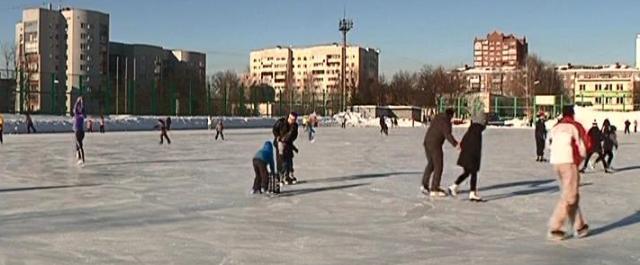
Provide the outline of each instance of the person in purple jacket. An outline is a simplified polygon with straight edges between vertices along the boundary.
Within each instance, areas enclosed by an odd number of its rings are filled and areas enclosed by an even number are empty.
[[[73,110],[73,129],[75,136],[75,146],[77,154],[78,164],[80,165],[84,164],[85,160],[85,155],[83,145],[83,141],[85,134],[84,129],[85,109],[83,99],[80,95],[76,101]]]

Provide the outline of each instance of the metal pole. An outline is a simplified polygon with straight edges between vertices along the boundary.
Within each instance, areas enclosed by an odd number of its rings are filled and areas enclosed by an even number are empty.
[[[515,120],[517,113],[517,97],[514,97],[513,113],[513,117]]]
[[[119,76],[119,56],[116,56],[116,106],[115,110],[116,114],[119,114]]]
[[[51,93],[50,97],[51,101],[51,106],[50,110],[53,115],[55,112],[55,77],[55,73],[51,73]]]

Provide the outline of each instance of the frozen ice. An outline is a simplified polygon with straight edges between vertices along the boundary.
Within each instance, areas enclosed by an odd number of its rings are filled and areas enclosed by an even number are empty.
[[[214,141],[210,131],[171,131],[172,145],[159,145],[159,132],[110,132],[106,134],[87,134],[85,142],[86,162],[82,169],[75,164],[72,134],[5,135],[5,144],[0,146],[0,264],[487,264],[640,264],[640,194],[639,135],[619,135],[620,147],[614,160],[615,174],[605,174],[599,165],[582,177],[581,206],[593,234],[583,239],[572,238],[558,243],[546,240],[546,223],[559,196],[555,177],[549,164],[536,163],[533,130],[488,128],[484,134],[484,153],[479,179],[480,194],[489,202],[473,203],[467,200],[468,183],[464,183],[457,198],[430,199],[421,194],[419,187],[426,160],[421,145],[426,128],[391,128],[389,137],[381,136],[377,128],[320,128],[313,145],[301,133],[297,144],[300,150],[295,159],[296,176],[302,183],[286,187],[279,197],[249,194],[253,177],[251,159],[263,142],[273,138],[269,129],[225,130],[226,142]],[[445,169],[442,186],[447,186],[463,171],[456,165],[457,151],[445,143]],[[456,137],[462,137],[465,128],[455,128]]]

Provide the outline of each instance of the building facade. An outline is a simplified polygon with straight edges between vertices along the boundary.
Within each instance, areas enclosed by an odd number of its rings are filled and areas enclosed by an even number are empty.
[[[581,66],[576,66],[568,64],[556,68],[562,79],[567,90],[567,94],[571,95],[574,100],[575,104],[583,106],[590,106],[596,109],[611,111],[628,111],[637,110],[638,98],[637,85],[640,78],[640,70],[629,66],[617,64],[611,65]]]
[[[189,112],[200,113],[204,112],[206,91],[206,57],[204,53],[180,50],[170,50],[157,46],[141,44],[130,44],[111,42],[110,47],[109,72],[112,102],[106,104],[112,104],[114,113],[161,114],[189,114]]]
[[[280,47],[252,51],[250,55],[250,78],[257,84],[267,84],[275,88],[276,93],[280,93],[286,89],[290,89],[298,94],[307,93],[314,93],[319,96],[324,93],[335,94],[341,93],[340,81],[342,45],[336,44],[305,47]],[[358,46],[348,46],[346,50],[346,89],[349,96],[365,79],[378,79],[378,74],[379,51],[371,48],[365,48]]]
[[[67,79],[66,86],[68,95],[67,100],[68,109],[71,109],[75,100],[80,94],[91,93],[95,94],[107,89],[106,79],[107,80],[109,57],[109,15],[101,12],[74,8],[64,8],[59,11],[65,18],[67,26],[67,67],[66,71]],[[99,104],[92,97],[88,97],[87,108],[88,112],[96,113],[103,110],[98,109]]]
[[[494,31],[486,36],[483,40],[478,38],[474,39],[474,67],[522,67],[526,64],[526,60],[528,53],[528,45],[526,37],[518,38],[511,34],[509,35],[505,35],[500,32]]]
[[[66,32],[67,26],[64,16],[57,10],[42,8],[23,9],[21,21],[16,24],[16,67],[19,73],[16,77],[16,85],[15,110],[20,112],[27,111],[32,112],[47,111],[64,112],[66,74],[67,50]]]

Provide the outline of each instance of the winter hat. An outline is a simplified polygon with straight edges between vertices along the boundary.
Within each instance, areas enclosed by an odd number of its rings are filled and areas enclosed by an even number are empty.
[[[485,124],[486,122],[486,117],[484,113],[479,111],[479,112],[474,113],[471,119],[472,123]]]
[[[563,117],[565,117],[569,116],[573,117],[574,115],[575,114],[573,105],[567,105],[569,106],[564,106],[563,109],[562,113]]]

